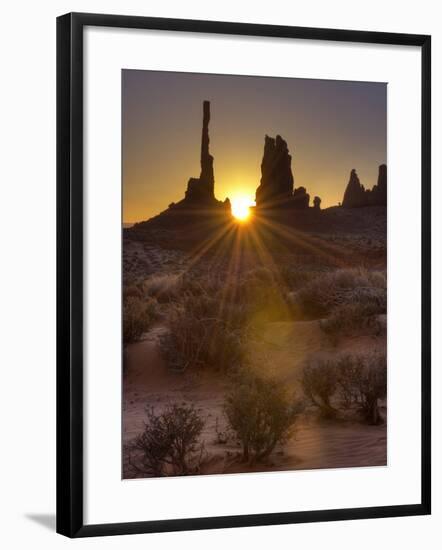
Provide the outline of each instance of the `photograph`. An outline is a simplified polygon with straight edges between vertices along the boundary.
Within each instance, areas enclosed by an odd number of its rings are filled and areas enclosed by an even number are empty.
[[[178,476],[387,466],[387,83],[191,73],[123,69],[121,73],[122,106],[122,479]]]
[[[378,0],[356,6],[346,0],[270,4],[247,0],[216,3],[199,0],[160,2],[85,1],[40,3],[25,0],[4,4],[2,114],[5,153],[2,158],[2,289],[3,441],[11,450],[1,453],[2,539],[5,550],[67,550],[80,538],[88,548],[178,550],[275,549],[289,546],[325,550],[384,550],[384,541],[393,541],[398,550],[432,550],[442,537],[442,494],[436,483],[442,479],[442,368],[442,255],[442,154],[442,61],[441,5],[429,0],[404,8]]]

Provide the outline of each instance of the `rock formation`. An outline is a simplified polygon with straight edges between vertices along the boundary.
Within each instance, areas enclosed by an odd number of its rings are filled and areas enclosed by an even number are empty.
[[[321,198],[317,196],[315,196],[313,202],[313,206],[316,210],[320,210]]]
[[[350,208],[364,206],[366,202],[365,191],[364,186],[360,183],[359,178],[357,174],[355,169],[351,169],[350,178],[345,191],[342,204],[345,207]]]
[[[294,188],[292,199],[291,202],[291,206],[296,209],[307,209],[309,206],[310,196],[307,192],[305,187]]]
[[[265,135],[264,153],[261,168],[262,177],[259,185],[256,191],[256,204],[258,208],[263,207],[275,206],[290,199],[293,192],[293,177],[291,169],[291,157],[288,150],[287,144],[280,135],[276,135],[276,139]]]
[[[343,207],[350,208],[379,205],[386,206],[387,202],[387,168],[385,164],[379,165],[379,170],[377,184],[370,190],[365,188],[360,182],[355,169],[351,169],[350,178],[345,191],[342,204]]]
[[[214,182],[213,157],[209,151],[209,143],[210,101],[203,101],[203,118],[200,161],[201,167],[200,176],[197,178],[193,177],[188,180],[187,188],[183,199],[169,204],[168,208],[148,220],[135,224],[131,230],[132,235],[137,233],[141,235],[150,228],[159,227],[170,229],[174,229],[186,227],[186,231],[196,227],[203,233],[208,233],[231,219],[231,205],[228,198],[223,202],[216,199],[214,192]]]
[[[377,205],[387,205],[387,165],[383,164],[379,166],[378,178],[377,183],[372,189],[371,194],[371,200],[372,204]]]
[[[189,178],[185,197],[191,201],[212,201],[215,199],[214,194],[214,186],[213,157],[209,151],[209,145],[210,141],[209,136],[210,108],[210,101],[203,101],[203,121],[201,145],[201,158],[200,156],[201,169],[200,178]]]
[[[261,168],[262,177],[259,186],[256,191],[256,209],[271,209],[277,211],[280,209],[290,209],[303,210],[309,208],[310,197],[305,187],[294,188],[293,184],[294,180],[292,172],[291,163],[292,158],[289,152],[286,141],[279,135],[274,138],[265,135],[264,153]]]

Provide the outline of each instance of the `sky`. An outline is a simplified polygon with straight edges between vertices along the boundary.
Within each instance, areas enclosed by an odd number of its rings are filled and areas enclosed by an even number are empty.
[[[383,83],[240,76],[134,70],[122,70],[123,222],[130,223],[146,220],[183,198],[189,177],[199,177],[202,118],[202,104],[205,99],[211,101],[210,152],[214,158],[215,194],[218,200],[246,196],[253,200],[261,175],[260,170],[266,134],[273,137],[279,134],[286,140],[292,159],[292,169],[295,187],[304,186],[311,197],[321,196],[323,209],[340,203],[352,168],[356,169],[361,183],[370,188],[376,183],[379,164],[387,163],[387,85]]]

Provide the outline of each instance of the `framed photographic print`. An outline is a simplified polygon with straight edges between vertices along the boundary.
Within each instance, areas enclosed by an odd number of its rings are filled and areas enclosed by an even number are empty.
[[[57,19],[57,309],[57,532],[74,537],[430,514],[430,36],[91,14],[67,14]]]

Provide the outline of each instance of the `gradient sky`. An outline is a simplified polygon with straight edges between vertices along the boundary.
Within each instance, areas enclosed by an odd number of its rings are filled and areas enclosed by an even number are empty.
[[[265,134],[275,137],[278,133],[287,141],[292,160],[292,170],[296,187],[305,186],[311,197],[320,195],[324,209],[341,201],[352,168],[356,168],[361,181],[367,188],[376,183],[379,164],[387,162],[386,133],[387,85],[383,83],[235,76],[131,70],[122,70],[123,221],[127,223],[145,220],[167,208],[168,204],[183,199],[189,177],[198,177],[200,172],[200,152],[203,99],[211,100],[210,151],[214,157],[215,195],[220,200],[246,194],[253,200],[259,181]]]

